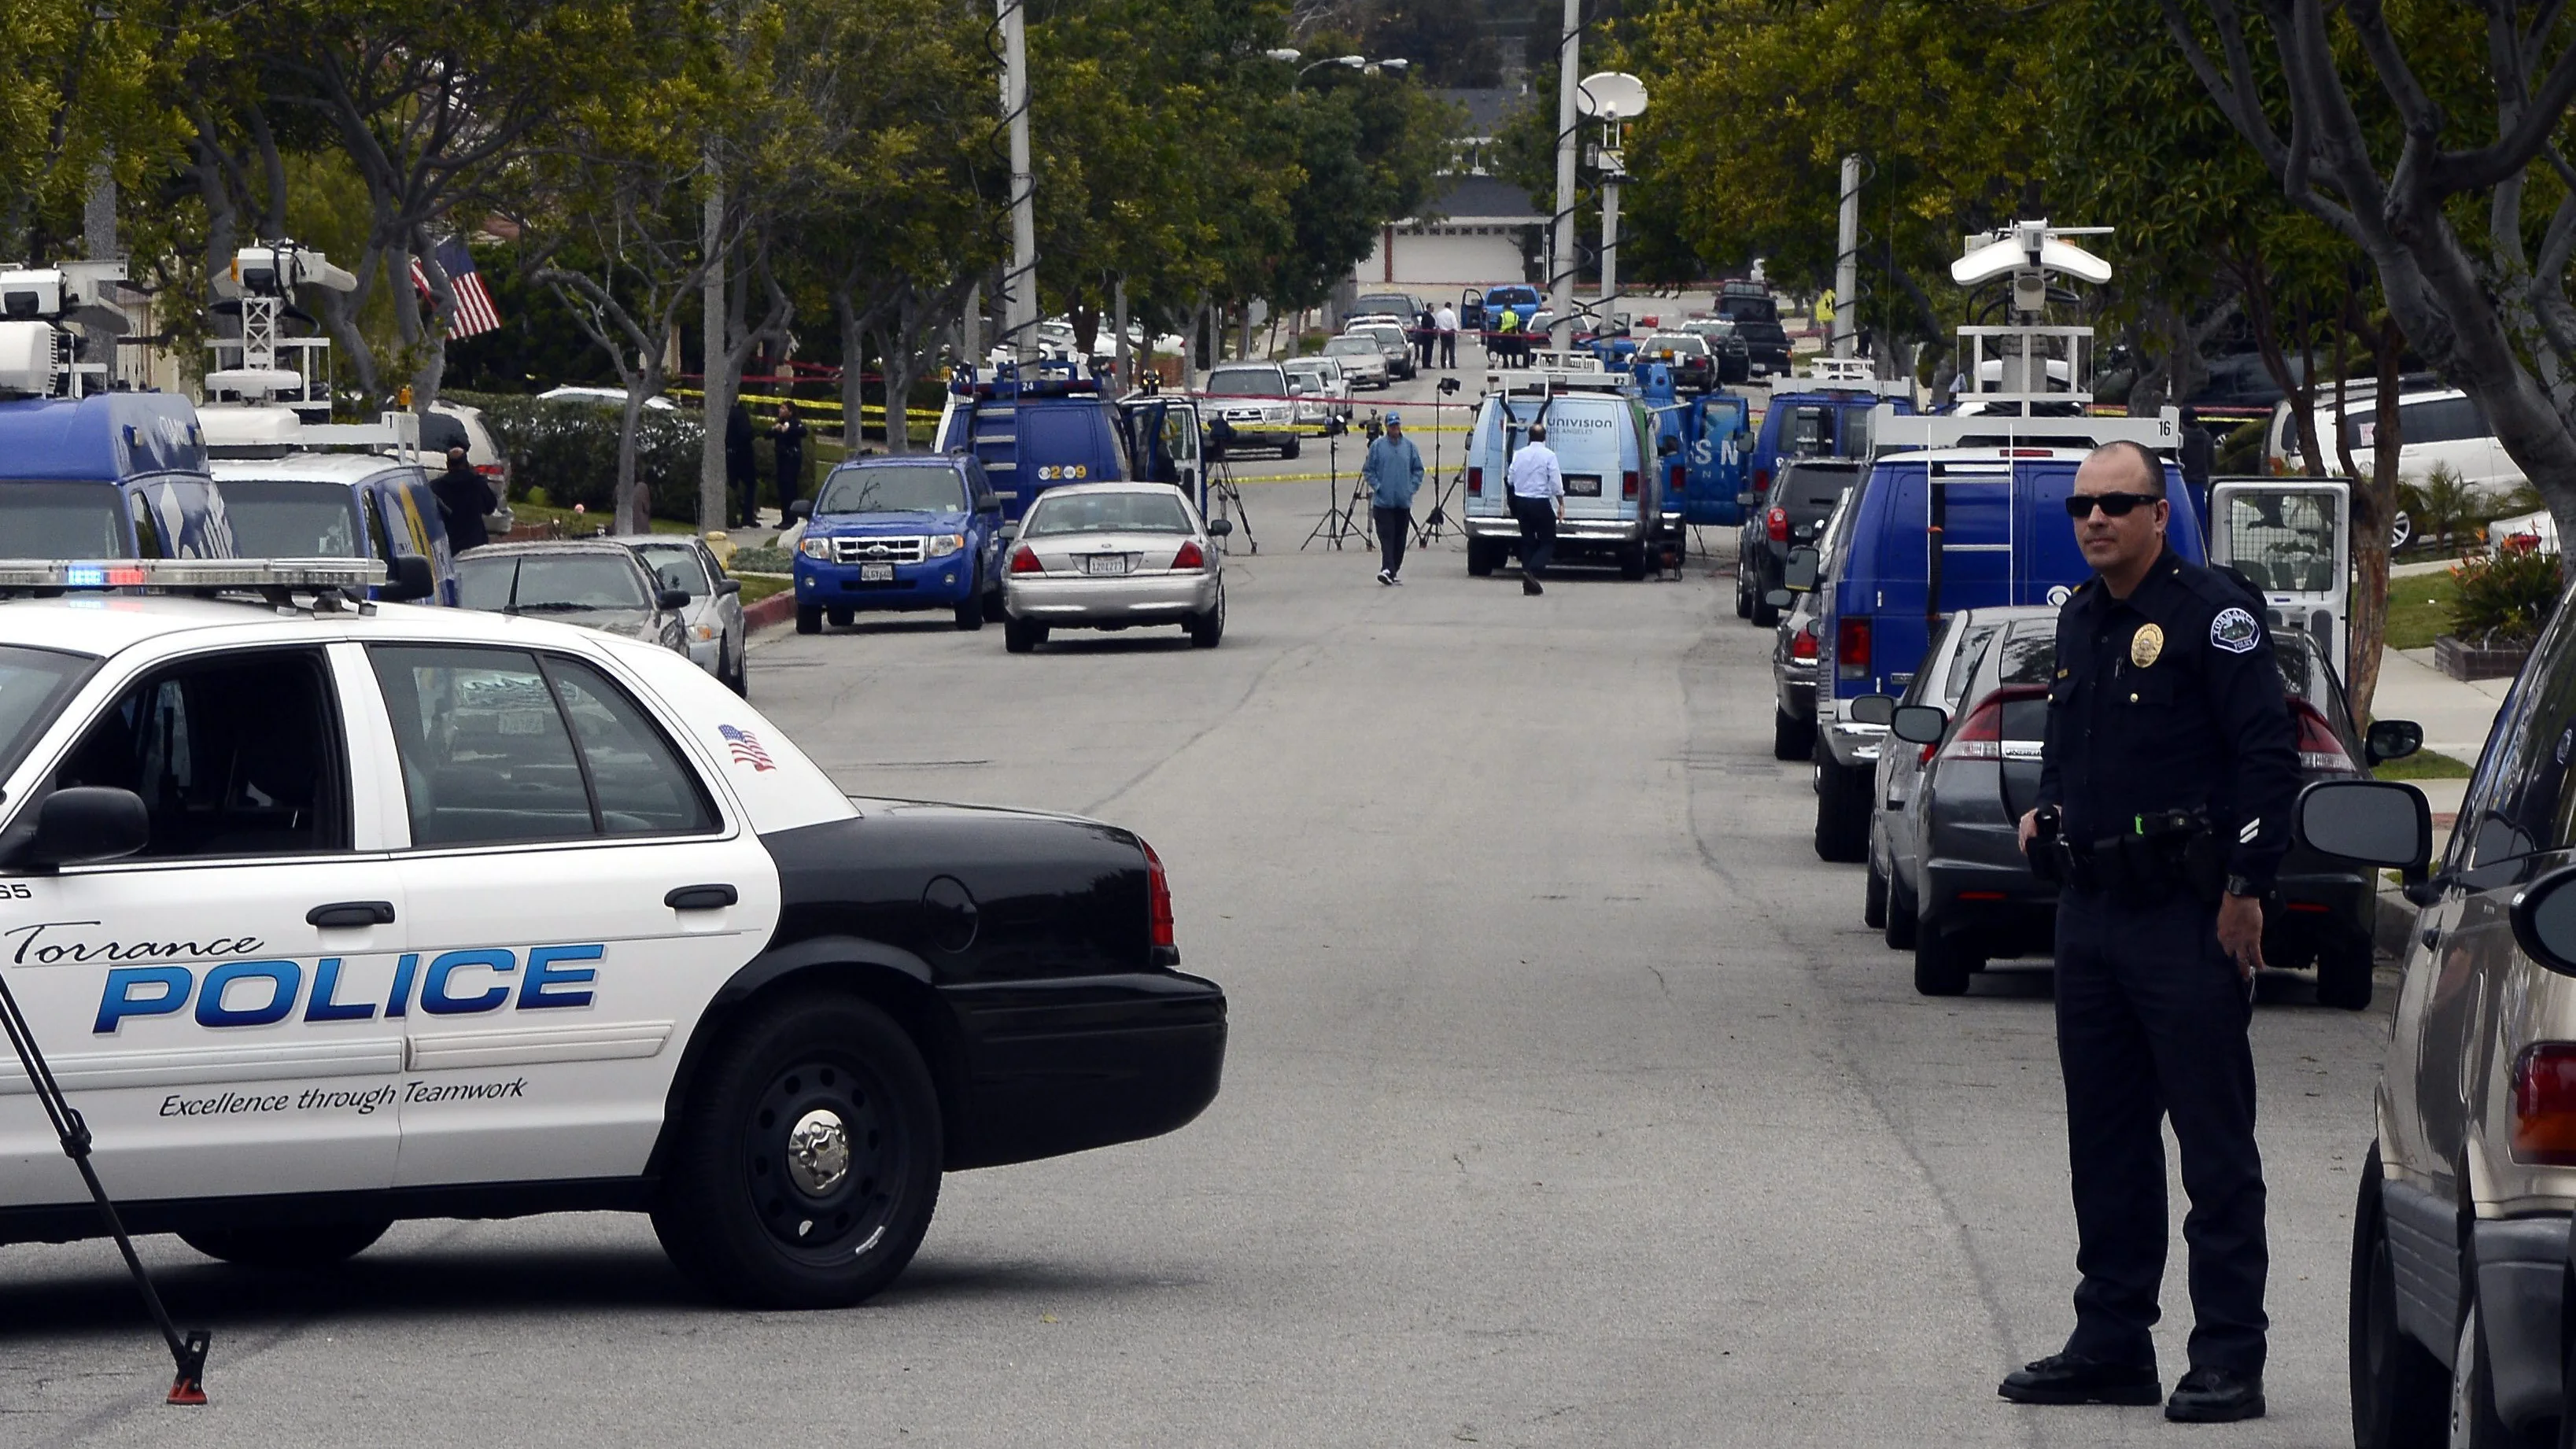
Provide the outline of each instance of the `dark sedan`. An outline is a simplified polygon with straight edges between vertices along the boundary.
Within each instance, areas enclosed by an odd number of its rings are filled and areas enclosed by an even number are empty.
[[[1768,593],[1781,587],[1789,552],[1819,539],[1836,507],[1859,480],[1866,465],[1856,460],[1803,459],[1783,464],[1766,493],[1742,495],[1746,512],[1740,535],[1736,590],[1740,616],[1749,617],[1757,627],[1768,627],[1778,621],[1778,610],[1767,602]]]
[[[1900,804],[1885,809],[1889,943],[1907,944],[1898,917],[1911,913],[1916,988],[1925,995],[1956,995],[1992,958],[2052,953],[2056,887],[2037,879],[2017,843],[2018,819],[2037,804],[2049,680],[2054,673],[2055,611],[2029,608],[1988,641],[1958,698],[1974,702],[1955,714],[1937,706],[1896,711],[1893,698],[1874,695],[1871,712],[1890,715],[1895,738],[1917,745],[1923,766],[1920,785]],[[2317,970],[2320,1003],[2358,1009],[2369,1003],[2377,886],[2370,873],[2300,847],[2285,862],[2267,907],[2264,958],[2274,968]],[[2290,702],[2302,781],[2365,775],[2366,765],[2409,752],[2421,732],[2405,722],[2379,722],[2367,744],[2355,731],[2338,678],[2315,641],[2302,630],[2282,630],[2274,649]]]

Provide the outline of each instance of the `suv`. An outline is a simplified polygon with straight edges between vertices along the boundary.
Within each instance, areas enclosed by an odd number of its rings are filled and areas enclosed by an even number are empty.
[[[1779,610],[1766,601],[1770,591],[1782,587],[1786,561],[1791,550],[1820,540],[1828,519],[1859,480],[1867,465],[1856,460],[1806,459],[1782,467],[1768,492],[1747,508],[1740,534],[1736,590],[1737,614],[1766,629],[1779,621]]]
[[[1209,373],[1201,390],[1203,419],[1220,441],[1210,451],[1219,458],[1239,448],[1275,448],[1282,459],[1295,459],[1299,452],[1296,410],[1288,374],[1280,365],[1266,361],[1222,364]]]
[[[824,620],[845,627],[860,610],[913,611],[949,607],[957,628],[971,631],[1000,618],[1002,507],[976,457],[961,453],[935,457],[877,456],[848,461],[831,470],[814,498],[794,501],[788,516],[807,521],[792,561],[798,633],[819,633]]]

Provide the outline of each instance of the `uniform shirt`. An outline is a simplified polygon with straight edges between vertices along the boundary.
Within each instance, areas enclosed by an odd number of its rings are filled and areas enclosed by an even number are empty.
[[[2167,549],[2126,601],[2114,599],[2097,575],[2078,588],[2061,609],[2045,732],[2039,801],[2061,806],[2065,837],[2084,844],[2132,831],[2139,813],[2203,807],[2230,850],[2228,870],[2267,890],[2289,845],[2288,816],[2299,786],[2293,730],[2260,601],[2227,575],[2183,561]]]
[[[1545,442],[1532,442],[1524,445],[1512,458],[1507,475],[1509,490],[1513,495],[1526,498],[1560,499],[1564,494],[1562,474],[1557,457]]]

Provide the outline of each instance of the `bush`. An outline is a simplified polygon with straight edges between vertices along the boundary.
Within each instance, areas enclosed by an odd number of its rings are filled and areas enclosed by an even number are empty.
[[[511,497],[524,500],[532,489],[542,488],[547,503],[564,508],[580,505],[597,514],[613,507],[617,470],[620,415],[617,409],[579,400],[542,401],[536,397],[450,392],[445,400],[481,408],[497,445],[511,463]],[[695,521],[703,436],[698,413],[647,408],[639,415],[636,441],[638,483],[647,490],[652,516],[687,521]]]
[[[2420,482],[2400,482],[2399,505],[2409,513],[2415,538],[2435,537],[2446,548],[2459,535],[2470,532],[2481,519],[2481,499],[2449,463],[2436,463]]]
[[[2451,634],[2466,643],[2487,647],[2529,643],[2547,621],[2559,600],[2561,585],[2558,557],[2531,551],[2503,550],[2467,560],[2453,570],[2458,592],[2450,610]]]

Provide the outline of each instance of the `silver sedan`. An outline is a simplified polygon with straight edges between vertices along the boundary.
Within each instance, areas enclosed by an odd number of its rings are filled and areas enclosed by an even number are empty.
[[[1006,648],[1013,653],[1030,653],[1056,628],[1124,629],[1132,626],[1179,625],[1197,648],[1217,646],[1226,620],[1222,554],[1215,541],[1231,532],[1230,519],[1204,520],[1181,491],[1159,483],[1106,483],[1050,488],[1031,506],[1010,545],[1003,590]]]
[[[685,639],[692,661],[740,695],[747,695],[747,628],[740,597],[741,581],[730,578],[705,542],[688,535],[631,535],[620,539],[638,551],[667,588],[677,589],[689,595],[684,614]]]

